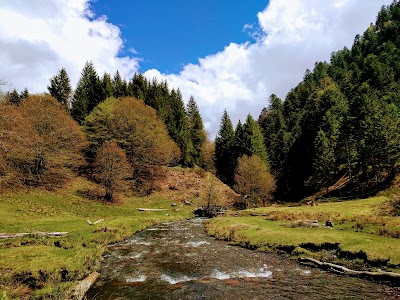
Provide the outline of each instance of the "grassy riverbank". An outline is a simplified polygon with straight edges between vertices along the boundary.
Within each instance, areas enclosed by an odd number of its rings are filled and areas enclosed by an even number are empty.
[[[47,298],[58,299],[64,297],[77,281],[99,268],[102,256],[108,244],[123,240],[137,231],[156,223],[187,218],[191,217],[195,205],[186,205],[182,202],[163,197],[159,194],[146,197],[120,196],[118,203],[112,204],[90,200],[82,196],[85,191],[98,188],[93,184],[81,178],[77,178],[67,187],[58,191],[30,191],[4,194],[0,196],[0,233],[31,233],[25,237],[5,239],[0,239],[0,299],[21,299],[25,298],[38,299]],[[169,211],[157,212],[138,212],[137,207],[154,208],[165,208]],[[69,232],[65,236],[53,237],[40,236],[40,232]],[[105,220],[95,225],[89,225],[87,220],[93,222],[101,219]],[[170,206],[174,201],[177,206]]]
[[[208,233],[221,239],[229,240],[236,244],[263,251],[283,253],[292,257],[310,257],[325,261],[342,264],[355,269],[380,269],[400,272],[400,222],[399,217],[390,216],[387,197],[382,196],[365,199],[341,202],[322,203],[317,206],[297,206],[293,207],[281,206],[252,209],[239,212],[234,212],[227,216],[213,219],[207,225]],[[333,228],[324,226],[326,221],[332,221]]]

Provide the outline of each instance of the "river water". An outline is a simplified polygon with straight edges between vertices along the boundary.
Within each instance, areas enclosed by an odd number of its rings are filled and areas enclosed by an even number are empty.
[[[336,275],[300,265],[293,261],[271,254],[247,250],[207,236],[204,230],[204,219],[192,219],[179,222],[164,223],[147,229],[134,235],[130,239],[109,247],[109,253],[103,263],[99,279],[87,295],[87,299],[228,299],[233,300],[242,299],[400,299],[400,293],[391,287],[356,278]]]

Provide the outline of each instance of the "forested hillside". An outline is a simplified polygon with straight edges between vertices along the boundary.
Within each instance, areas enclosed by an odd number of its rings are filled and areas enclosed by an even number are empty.
[[[85,64],[76,88],[72,89],[66,69],[62,68],[49,82],[48,91],[50,95],[30,95],[26,88],[21,94],[14,90],[5,96],[0,107],[1,164],[0,183],[1,187],[36,186],[58,186],[75,171],[103,184],[110,199],[110,185],[120,186],[117,182],[105,183],[104,169],[114,167],[122,172],[128,163],[130,170],[129,175],[120,177],[119,181],[129,181],[134,189],[146,194],[152,192],[151,180],[159,175],[159,167],[179,165],[186,167],[200,166],[214,171],[220,179],[240,193],[246,206],[264,204],[273,198],[279,201],[297,201],[307,197],[318,198],[326,195],[347,196],[365,196],[376,192],[388,185],[398,172],[400,150],[400,3],[396,1],[379,12],[375,25],[371,24],[363,34],[356,36],[352,47],[332,53],[330,62],[318,62],[312,71],[306,70],[303,80],[289,92],[284,101],[272,94],[269,99],[269,106],[262,111],[258,121],[249,115],[243,124],[239,121],[235,129],[226,110],[214,144],[208,140],[200,113],[194,98],[188,99],[186,108],[180,90],[169,88],[167,81],[148,80],[141,74],[135,74],[130,80],[122,79],[118,71],[112,76],[105,72],[101,78],[90,61]],[[112,152],[122,154],[112,156]]]
[[[332,53],[330,63],[322,62],[316,63],[313,71],[307,70],[302,81],[288,93],[284,101],[271,94],[269,100],[269,106],[262,111],[259,121],[263,131],[272,171],[277,180],[276,198],[285,201],[296,201],[316,193],[320,196],[331,190],[330,195],[363,196],[376,192],[386,186],[394,177],[398,171],[400,154],[400,5],[396,0],[389,6],[382,8],[377,17],[375,25],[371,24],[363,34],[356,36],[352,47]]]
[[[48,90],[50,94],[30,95],[27,89],[21,93],[14,90],[3,97],[0,106],[0,187],[4,190],[17,190],[23,187],[44,187],[49,189],[60,187],[72,177],[78,174],[100,183],[105,189],[105,198],[111,202],[114,192],[131,188],[140,194],[150,194],[155,188],[152,183],[163,175],[162,167],[181,165],[187,167],[199,166],[209,169],[213,168],[211,148],[196,101],[192,96],[185,107],[180,91],[169,88],[167,82],[148,81],[142,74],[135,74],[129,82],[120,78],[118,70],[113,78],[106,73],[100,79],[92,62],[87,62],[82,71],[81,76],[75,90],[71,86],[68,74],[64,68],[51,78]]]

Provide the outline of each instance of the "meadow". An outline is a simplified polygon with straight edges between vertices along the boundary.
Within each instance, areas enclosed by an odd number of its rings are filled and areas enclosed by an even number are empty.
[[[209,234],[242,246],[263,251],[280,253],[293,258],[308,257],[347,266],[359,270],[383,270],[400,272],[400,221],[398,217],[393,215],[389,198],[385,196],[379,196],[371,198],[347,201],[321,203],[317,206],[274,206],[251,209],[238,212],[232,212],[223,217],[216,218],[208,222],[207,229]],[[328,220],[333,226],[325,226]]]
[[[16,238],[0,239],[0,299],[20,299],[24,298],[37,299],[49,298],[56,299],[64,297],[70,293],[77,281],[99,269],[103,257],[107,252],[107,245],[126,239],[134,233],[156,223],[183,219],[192,217],[193,206],[177,202],[175,207],[171,207],[172,200],[158,195],[143,197],[135,197],[131,195],[119,195],[117,203],[109,203],[91,199],[85,196],[88,191],[96,189],[96,185],[82,178],[78,177],[61,190],[52,191],[40,190],[5,193],[0,196],[0,234],[30,233],[24,236]],[[137,211],[139,207],[168,209],[168,211]],[[62,236],[48,236],[42,234],[50,232],[68,232]],[[94,222],[98,220],[105,220],[91,226],[87,220]]]

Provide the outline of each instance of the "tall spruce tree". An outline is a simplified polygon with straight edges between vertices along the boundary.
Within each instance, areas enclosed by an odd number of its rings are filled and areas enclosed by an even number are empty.
[[[276,95],[272,94],[269,99],[269,104],[268,108],[264,109],[259,119],[259,123],[261,127],[264,136],[264,140],[272,172],[276,175],[280,173],[282,168],[282,164],[286,158],[287,153],[287,149],[286,144],[287,144],[288,136],[286,129],[285,119],[283,113],[283,104],[281,100]]]
[[[71,116],[81,125],[86,116],[101,102],[105,99],[105,94],[102,83],[96,71],[92,62],[87,62],[84,67],[79,80],[77,86],[72,103]]]
[[[235,130],[235,139],[234,143],[235,155],[236,159],[240,158],[242,155],[246,153],[246,144],[244,128],[240,120],[239,120]]]
[[[188,119],[186,113],[184,104],[180,90],[178,89],[176,92],[173,90],[169,99],[168,107],[162,103],[158,104],[163,108],[161,110],[162,114],[162,118],[164,119],[170,135],[172,138],[178,145],[181,151],[181,161],[182,165],[192,167],[195,163],[193,160],[193,147],[192,142],[190,136]],[[166,100],[164,97],[160,100]]]
[[[135,73],[132,79],[128,84],[128,92],[130,96],[133,96],[139,99],[146,100],[146,96],[149,89],[149,83],[147,79],[142,75],[144,74],[139,74]]]
[[[113,89],[114,97],[118,98],[121,97],[126,96],[127,89],[126,82],[123,80],[122,79],[118,70],[117,70],[114,76],[113,81]]]
[[[72,89],[70,82],[70,80],[65,68],[61,68],[56,75],[51,78],[50,80],[50,84],[47,88],[51,96],[52,96],[60,102],[66,111],[70,110],[69,109],[69,104],[68,102],[71,95]]]
[[[102,78],[102,83],[106,99],[112,97],[114,97],[114,93],[113,84],[110,74],[105,72]]]
[[[267,162],[267,156],[266,149],[264,143],[264,139],[259,125],[253,118],[250,114],[246,117],[246,121],[243,127],[243,143],[244,149],[242,149],[243,153],[239,153],[239,156],[246,155],[250,156],[255,155]]]
[[[196,166],[201,164],[202,150],[204,144],[207,138],[202,119],[197,105],[193,96],[191,96],[188,102],[186,107],[189,125],[189,129],[190,137],[192,143],[193,149],[193,162]]]
[[[235,146],[235,133],[233,128],[232,123],[226,110],[225,110],[222,117],[219,131],[216,138],[215,143],[215,152],[214,156],[215,164],[217,172],[217,177],[222,181],[232,187],[234,184],[234,175],[236,163]]]

